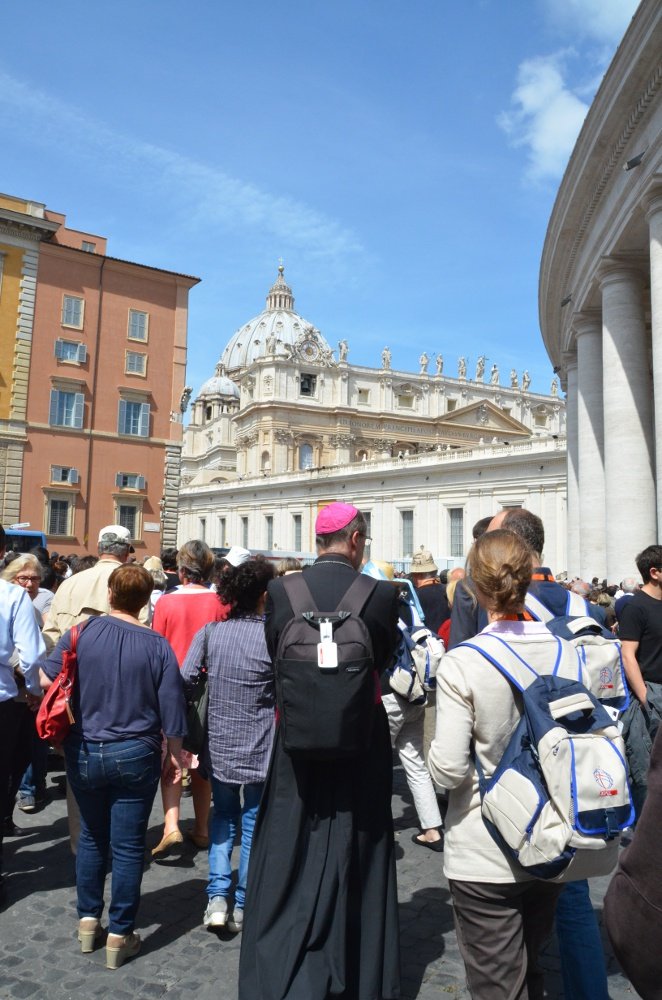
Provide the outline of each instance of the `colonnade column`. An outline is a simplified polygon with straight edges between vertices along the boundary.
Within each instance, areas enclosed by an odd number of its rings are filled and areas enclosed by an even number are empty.
[[[576,333],[578,378],[578,406],[577,419],[578,433],[580,572],[582,579],[590,581],[593,576],[604,577],[607,570],[606,551],[604,445],[602,325],[602,319],[599,311],[587,311],[573,316],[573,327]]]
[[[658,186],[651,193],[647,201],[647,210],[646,217],[649,227],[651,294],[651,320],[654,402],[654,417],[656,452],[656,484],[658,537],[653,541],[659,541],[659,534],[662,530],[662,186]]]
[[[601,273],[603,336],[603,397],[607,404],[604,408],[604,457],[606,514],[607,577],[613,584],[634,573],[634,560],[637,553],[656,540],[656,515],[654,469],[652,387],[649,369],[649,355],[645,324],[641,273],[636,267],[615,256],[606,262]]]
[[[564,366],[567,374],[566,393],[567,472],[567,552],[565,568],[570,579],[579,573],[580,559],[580,536],[578,467],[578,414],[577,357],[576,352],[564,354]]]

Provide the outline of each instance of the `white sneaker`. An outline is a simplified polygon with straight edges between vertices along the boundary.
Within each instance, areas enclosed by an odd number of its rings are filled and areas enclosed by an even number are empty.
[[[217,896],[210,899],[206,908],[203,920],[204,927],[225,927],[227,920],[227,902],[225,897]]]

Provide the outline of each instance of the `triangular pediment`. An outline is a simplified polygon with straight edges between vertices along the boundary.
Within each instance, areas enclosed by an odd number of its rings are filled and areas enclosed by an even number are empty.
[[[451,436],[454,431],[472,431],[478,437],[496,436],[503,437],[506,433],[512,437],[531,437],[531,431],[519,421],[488,400],[484,399],[474,402],[469,405],[445,414],[439,423],[440,430],[446,430]]]

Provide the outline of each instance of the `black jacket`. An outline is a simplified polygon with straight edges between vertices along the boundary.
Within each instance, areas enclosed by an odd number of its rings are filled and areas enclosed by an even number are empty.
[[[372,638],[375,667],[380,674],[391,665],[393,655],[399,636],[397,625],[398,615],[397,588],[387,582],[378,582],[361,615]],[[335,610],[357,574],[347,558],[335,553],[321,556],[313,565],[303,570],[306,581],[319,610],[324,611]],[[274,660],[280,634],[284,626],[294,616],[281,579],[275,579],[269,584],[265,612],[265,634],[270,657]]]

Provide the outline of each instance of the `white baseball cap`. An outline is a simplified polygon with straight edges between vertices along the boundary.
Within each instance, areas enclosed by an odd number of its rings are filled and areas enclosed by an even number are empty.
[[[130,544],[131,539],[131,535],[128,529],[122,525],[112,524],[102,528],[99,533],[98,540],[99,543],[103,542],[110,543],[116,542],[121,543]]]

